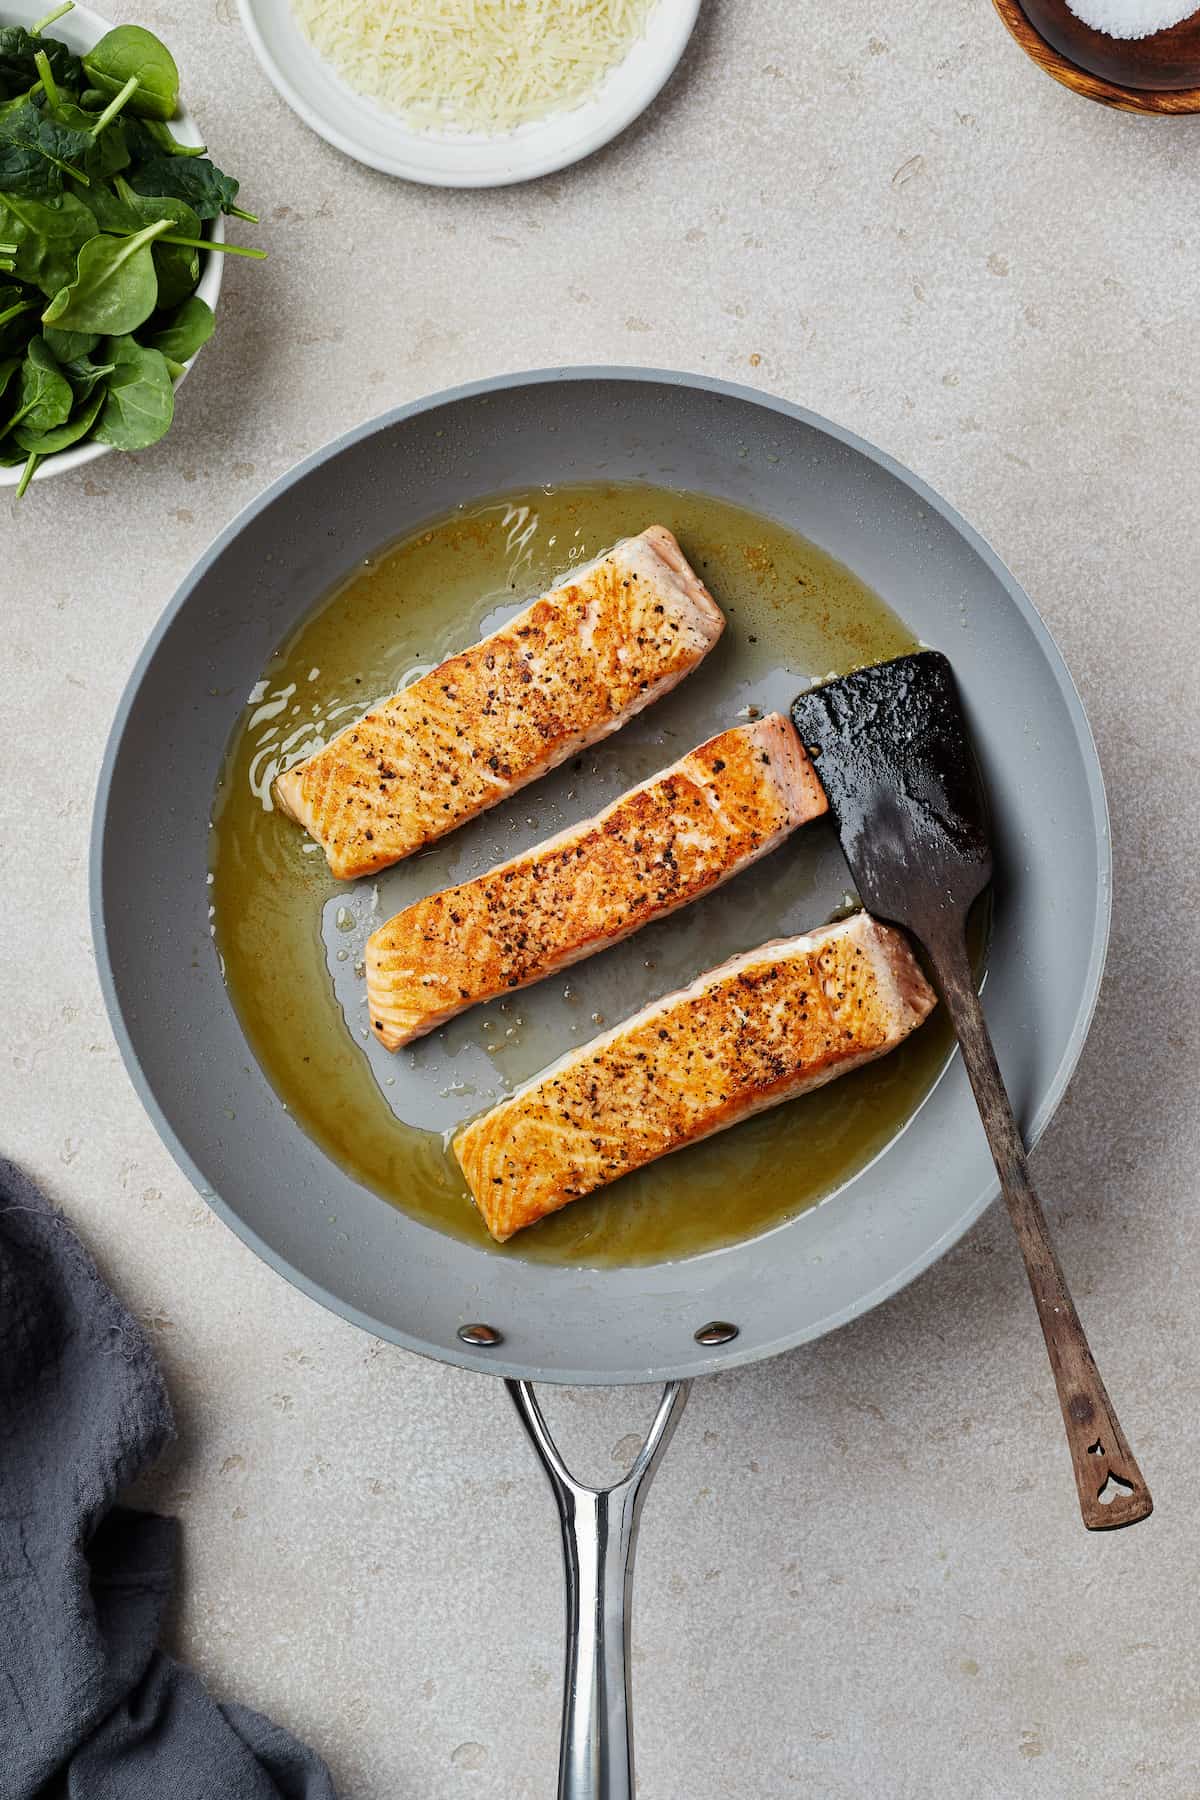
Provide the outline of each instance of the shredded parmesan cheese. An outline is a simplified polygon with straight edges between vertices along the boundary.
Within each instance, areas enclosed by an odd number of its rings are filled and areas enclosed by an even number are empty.
[[[316,50],[348,84],[419,127],[501,132],[585,101],[643,33],[655,0],[291,0],[297,22]]]

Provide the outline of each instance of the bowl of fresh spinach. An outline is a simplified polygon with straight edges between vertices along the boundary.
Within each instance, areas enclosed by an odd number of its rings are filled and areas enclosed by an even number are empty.
[[[75,468],[111,450],[138,452],[158,441],[172,425],[175,391],[213,330],[224,253],[261,256],[263,252],[226,241],[225,217],[257,221],[235,203],[239,184],[211,162],[194,121],[179,100],[179,73],[168,48],[150,32],[132,24],[114,27],[84,5],[7,6],[0,0],[0,484],[24,493],[30,482]]]

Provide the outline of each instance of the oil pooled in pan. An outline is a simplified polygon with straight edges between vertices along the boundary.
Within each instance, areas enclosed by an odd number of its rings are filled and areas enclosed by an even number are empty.
[[[420,896],[469,877],[593,812],[716,731],[762,711],[784,710],[811,681],[916,649],[914,637],[874,592],[812,544],[773,521],[705,496],[627,483],[528,491],[459,509],[357,566],[284,643],[261,675],[226,758],[214,812],[211,859],[215,938],[232,998],[258,1060],[298,1123],[350,1174],[424,1222],[509,1256],[615,1265],[695,1254],[765,1231],[832,1192],[883,1148],[929,1091],[949,1056],[950,1038],[939,1016],[885,1060],[668,1159],[549,1219],[503,1250],[492,1245],[445,1143],[447,1134],[564,1052],[739,950],[822,922],[848,905],[846,871],[831,825],[818,822],[718,892],[563,975],[463,1015],[419,1044],[391,1055],[371,1039],[362,970],[364,940],[379,922]],[[485,633],[570,567],[656,520],[672,528],[727,615],[727,632],[700,669],[624,729],[424,853],[368,881],[335,883],[317,846],[267,805],[272,775],[384,695]]]

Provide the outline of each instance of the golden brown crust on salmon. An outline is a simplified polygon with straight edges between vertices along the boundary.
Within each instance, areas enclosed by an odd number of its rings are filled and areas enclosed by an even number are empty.
[[[313,755],[278,777],[273,788],[280,808],[323,844],[333,875],[347,879],[376,872],[422,848],[616,729],[687,675],[717,641],[725,619],[666,528],[655,525],[569,578],[492,634],[378,705]]]
[[[901,933],[861,913],[836,924],[739,955],[569,1055],[455,1136],[453,1148],[489,1230],[499,1241],[613,1180],[883,1055],[921,1024],[937,1002]]]
[[[470,1006],[535,982],[622,939],[648,923],[705,894],[778,846],[792,829],[828,810],[823,790],[792,724],[779,713],[716,735],[673,765],[618,798],[606,810],[472,880],[420,900],[382,925],[367,941],[365,962],[371,1025],[381,1043],[394,1050],[420,1037]]]

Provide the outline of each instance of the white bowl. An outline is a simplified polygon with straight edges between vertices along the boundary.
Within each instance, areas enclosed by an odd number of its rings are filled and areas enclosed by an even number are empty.
[[[557,171],[599,149],[633,121],[657,95],[679,61],[695,24],[701,0],[657,0],[644,35],[590,98],[579,105],[499,134],[418,129],[348,86],[316,52],[298,27],[288,0],[239,0],[241,17],[255,53],[280,95],[311,128],[346,154],[378,170],[416,182],[449,187],[501,186]]]
[[[48,28],[45,34],[69,44],[77,53],[89,50],[114,24],[87,7],[79,4]],[[76,469],[110,452],[114,447],[91,440],[47,457],[35,468],[34,482]],[[223,275],[221,254],[204,255],[201,276],[195,292],[215,312]],[[5,0],[2,9],[4,23],[31,25],[49,10],[48,0],[21,1]],[[204,141],[190,113],[183,106],[169,125],[176,138],[187,145],[203,145]],[[0,487],[15,487],[21,479],[22,467],[0,467]],[[223,242],[225,234],[222,214],[210,223],[209,234],[214,241]],[[174,385],[177,390],[195,361],[195,355],[185,365]]]

